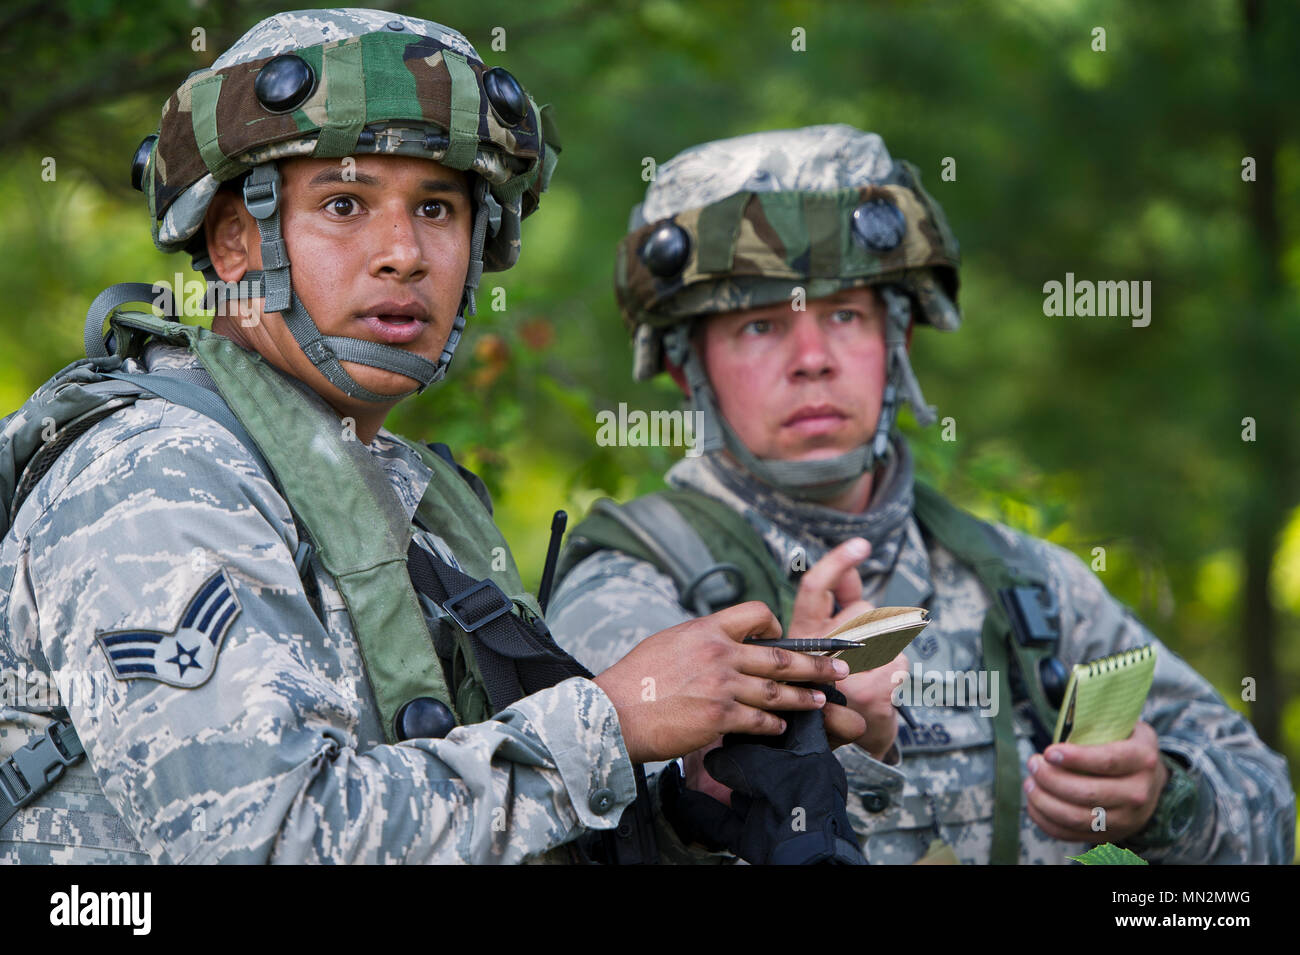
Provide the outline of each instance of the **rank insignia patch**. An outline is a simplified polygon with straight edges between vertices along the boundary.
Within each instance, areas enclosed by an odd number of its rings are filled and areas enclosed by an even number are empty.
[[[185,609],[178,627],[169,632],[133,629],[98,632],[95,637],[106,655],[114,675],[121,680],[145,678],[184,688],[201,686],[212,675],[224,636],[241,609],[228,574],[223,568],[204,583]]]

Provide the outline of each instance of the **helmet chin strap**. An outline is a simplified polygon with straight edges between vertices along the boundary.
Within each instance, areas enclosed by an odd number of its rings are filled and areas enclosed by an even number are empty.
[[[257,283],[264,298],[263,312],[280,312],[289,331],[306,356],[328,381],[352,398],[375,403],[390,403],[423,391],[429,385],[443,378],[462,336],[467,314],[475,314],[475,293],[483,268],[482,253],[489,221],[488,182],[477,176],[475,183],[475,217],[471,238],[470,262],[463,296],[449,336],[437,363],[400,348],[346,336],[325,336],[320,330],[291,286],[289,260],[280,225],[280,175],[274,161],[255,166],[242,187],[245,206],[258,223],[263,272],[249,271],[241,281],[249,286]],[[377,394],[361,386],[341,365],[344,360],[389,370],[420,382],[419,387],[396,395]],[[206,274],[212,269],[206,256],[194,265]]]
[[[879,287],[888,309],[885,334],[887,374],[877,429],[871,442],[832,458],[804,461],[759,458],[745,445],[720,412],[703,364],[691,345],[688,323],[678,324],[663,337],[667,358],[684,370],[693,409],[702,413],[701,451],[708,452],[727,448],[747,471],[792,499],[820,502],[830,500],[850,489],[862,476],[886,461],[891,453],[890,438],[901,401],[911,404],[919,424],[926,427],[936,420],[934,411],[925,401],[909,361],[906,345],[906,334],[911,322],[911,298],[902,290],[893,286]]]

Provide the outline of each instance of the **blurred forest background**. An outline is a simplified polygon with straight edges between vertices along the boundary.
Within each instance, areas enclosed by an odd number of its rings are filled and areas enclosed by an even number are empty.
[[[596,446],[596,413],[624,402],[644,410],[679,406],[671,382],[631,383],[630,351],[612,295],[613,250],[644,187],[644,158],[661,162],[696,142],[758,130],[840,121],[882,133],[893,155],[915,161],[963,245],[961,332],[920,331],[913,341],[914,362],[928,399],[957,424],[954,442],[905,420],[922,476],[973,510],[1070,548],[1171,647],[1185,657],[1300,769],[1300,466],[1299,416],[1300,148],[1296,118],[1300,4],[1233,0],[1131,4],[1077,0],[755,3],[744,0],[480,0],[473,4],[379,2],[375,5],[447,23],[465,33],[489,65],[504,65],[557,114],[565,152],[539,212],[525,224],[521,264],[483,281],[505,289],[505,311],[480,306],[447,382],[395,411],[388,426],[416,438],[444,441],[488,480],[527,582],[538,581],[552,511],[564,506],[575,520],[598,495],[626,497],[656,488],[677,451]],[[152,249],[144,198],[129,188],[129,160],[172,90],[278,5],[244,0],[7,0],[0,24],[0,414],[16,408],[45,378],[82,354],[82,322],[91,297],[112,282],[169,280],[189,262]],[[1126,318],[1045,317],[1043,284],[1075,279],[1151,281],[1151,325],[1135,329]],[[944,157],[955,159],[955,181],[940,179]],[[46,156],[56,160],[54,181],[41,178]],[[1254,701],[1243,700],[1243,680],[1254,680]]]

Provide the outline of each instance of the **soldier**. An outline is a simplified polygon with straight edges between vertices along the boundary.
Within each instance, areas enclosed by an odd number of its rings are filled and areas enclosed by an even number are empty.
[[[438,24],[386,12],[348,9],[286,13],[263,21],[168,99],[158,131],[138,150],[132,176],[148,197],[157,247],[193,254],[196,268],[234,304],[207,331],[120,307],[152,297],[149,286],[118,285],[99,296],[88,315],[87,359],[69,366],[7,420],[0,435],[0,483],[6,519],[0,570],[0,860],[76,862],[513,862],[540,856],[587,830],[611,830],[636,794],[634,763],[690,752],[725,731],[782,732],[778,711],[821,709],[826,697],[783,681],[831,682],[848,671],[817,658],[740,645],[745,635],[778,636],[774,618],[756,603],[658,635],[594,678],[555,647],[472,478],[433,449],[383,429],[388,410],[445,374],[483,269],[507,269],[519,254],[520,220],[535,208],[556,160],[550,119],[503,68],[487,70],[463,36]],[[828,706],[825,718],[846,739],[864,732],[856,713]]]
[[[888,675],[915,726],[881,721],[881,675],[856,675],[838,685],[868,720],[870,732],[837,753],[849,776],[852,819],[869,862],[1059,863],[1097,843],[1121,843],[1155,862],[1290,862],[1296,809],[1283,758],[1270,751],[1203,679],[1140,624],[1073,555],[1054,545],[972,518],[914,480],[907,442],[893,430],[900,401],[908,401],[922,426],[933,421],[907,356],[914,319],[943,331],[957,329],[957,246],[939,206],[923,191],[915,167],[892,159],[879,136],[838,125],[739,136],[689,149],[659,168],[620,248],[616,276],[617,300],[634,339],[637,380],[667,369],[702,419],[704,456],[684,458],[666,474],[670,490],[619,507],[604,501],[570,537],[549,619],[560,643],[590,666],[614,660],[648,634],[741,599],[763,599],[797,637],[817,637],[870,604],[927,606],[933,621]],[[1143,717],[1128,740],[1103,745],[1049,744],[1068,666],[1146,643],[1157,647],[1158,665]],[[672,769],[660,776],[667,797],[681,776]],[[957,683],[982,690],[975,699],[954,697]],[[699,759],[687,761],[687,778],[702,779]],[[933,673],[935,694],[922,692]]]

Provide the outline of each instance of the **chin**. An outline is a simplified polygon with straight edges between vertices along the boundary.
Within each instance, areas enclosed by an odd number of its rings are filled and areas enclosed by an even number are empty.
[[[343,361],[341,365],[357,384],[373,393],[396,398],[420,386],[419,382],[402,374],[358,363]]]

